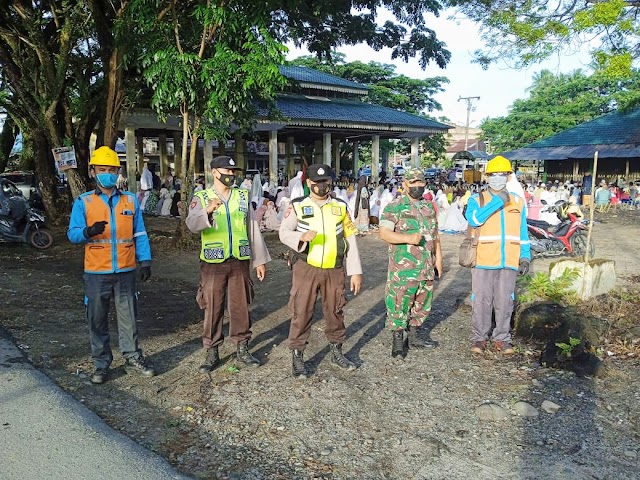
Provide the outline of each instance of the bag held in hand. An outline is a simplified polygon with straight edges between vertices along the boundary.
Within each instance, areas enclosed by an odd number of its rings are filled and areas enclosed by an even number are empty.
[[[462,267],[471,268],[475,267],[476,263],[477,246],[479,241],[480,229],[482,227],[472,228],[468,225],[465,240],[464,238],[459,248],[459,263]],[[484,196],[482,192],[479,195],[479,205],[481,209],[484,205]]]

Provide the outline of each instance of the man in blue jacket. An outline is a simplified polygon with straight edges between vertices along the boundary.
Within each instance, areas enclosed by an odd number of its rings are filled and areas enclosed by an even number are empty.
[[[471,352],[480,354],[485,350],[492,323],[492,313],[495,309],[495,327],[492,334],[492,341],[496,350],[504,354],[513,354],[513,350],[510,323],[514,305],[516,276],[519,272],[522,276],[528,271],[531,258],[524,199],[515,194],[508,192],[506,187],[509,176],[513,174],[509,160],[498,155],[487,164],[488,190],[470,197],[465,215],[471,227],[476,229],[474,234],[479,240],[477,247],[476,265],[472,270],[472,319]]]
[[[120,351],[125,358],[125,371],[151,378],[156,373],[145,359],[138,345],[138,335],[136,321],[136,266],[140,265],[140,280],[147,281],[151,275],[151,249],[138,202],[133,193],[120,191],[116,187],[120,162],[116,152],[104,145],[95,151],[89,163],[91,176],[96,180],[96,189],[81,195],[74,203],[67,235],[71,243],[85,243],[84,271],[86,294],[85,299],[92,354],[95,370],[91,378],[92,383],[101,384],[106,380],[113,357],[110,345],[108,318],[110,300],[114,298],[117,314]]]

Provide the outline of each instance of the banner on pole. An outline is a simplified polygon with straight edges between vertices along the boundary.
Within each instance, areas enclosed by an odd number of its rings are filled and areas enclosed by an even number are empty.
[[[65,171],[73,168],[77,168],[77,161],[74,147],[73,146],[69,147],[63,147],[53,148],[52,150],[54,158],[58,166],[58,171]]]

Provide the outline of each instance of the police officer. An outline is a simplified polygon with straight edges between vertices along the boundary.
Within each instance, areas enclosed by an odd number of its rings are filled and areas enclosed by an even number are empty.
[[[220,365],[219,347],[223,342],[223,318],[226,299],[229,312],[229,327],[230,339],[237,347],[237,360],[246,365],[259,366],[261,362],[249,352],[248,345],[251,335],[251,324],[249,305],[253,298],[253,286],[250,276],[250,263],[255,267],[257,278],[261,281],[265,278],[267,262],[271,260],[259,228],[253,217],[248,190],[233,187],[236,171],[241,170],[230,156],[217,156],[211,162],[213,184],[211,188],[197,192],[192,199],[186,221],[187,226],[192,232],[201,234],[200,273],[200,283],[196,298],[201,309],[205,311],[203,338],[204,360],[199,369],[200,373],[208,373]]]
[[[387,327],[393,334],[391,357],[406,357],[409,345],[418,348],[429,348],[434,346],[433,342],[422,338],[416,333],[427,318],[431,309],[433,293],[433,284],[436,273],[442,275],[442,254],[438,233],[437,216],[432,203],[423,199],[426,183],[424,172],[419,169],[408,169],[402,184],[402,195],[387,205],[383,211],[379,225],[381,239],[389,243],[389,262],[385,302],[387,309]]]
[[[362,282],[362,270],[355,235],[357,231],[347,211],[347,205],[343,200],[330,198],[333,173],[330,166],[314,163],[308,167],[306,181],[310,191],[308,196],[293,199],[286,212],[279,231],[280,240],[294,250],[293,278],[289,306],[292,313],[289,336],[289,345],[292,352],[292,371],[294,377],[307,378],[308,372],[304,363],[303,353],[310,335],[313,312],[319,291],[322,297],[323,314],[326,323],[325,334],[330,346],[332,364],[347,371],[355,370],[356,366],[342,354],[342,345],[346,338],[343,309],[347,302],[345,295],[345,273],[351,277],[350,287],[355,296],[359,293]]]
[[[92,355],[95,369],[90,380],[95,384],[101,384],[106,380],[113,357],[110,345],[108,318],[110,302],[114,298],[118,319],[119,347],[125,359],[125,371],[151,377],[156,373],[145,359],[138,345],[138,335],[136,321],[136,264],[140,265],[140,280],[147,281],[151,275],[151,249],[138,202],[133,193],[120,191],[116,187],[120,162],[116,152],[104,146],[96,149],[89,162],[90,176],[96,180],[96,189],[77,198],[73,206],[67,235],[71,243],[85,243],[84,272],[86,295],[86,312],[89,326]]]
[[[531,258],[524,203],[524,199],[506,189],[509,177],[513,175],[510,161],[502,156],[497,156],[487,163],[488,190],[470,197],[465,215],[471,227],[476,228],[475,236],[480,240],[477,247],[476,265],[472,270],[472,317],[471,352],[480,354],[485,350],[492,323],[492,313],[495,309],[495,327],[492,334],[492,340],[496,350],[504,354],[513,354],[510,325],[514,304],[516,276],[519,272],[522,276],[528,271]],[[483,195],[483,202],[478,195]]]

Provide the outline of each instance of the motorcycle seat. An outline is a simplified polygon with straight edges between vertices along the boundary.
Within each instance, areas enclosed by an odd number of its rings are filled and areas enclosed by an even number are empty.
[[[547,229],[551,226],[548,222],[540,220],[527,219],[527,223],[544,229]]]

